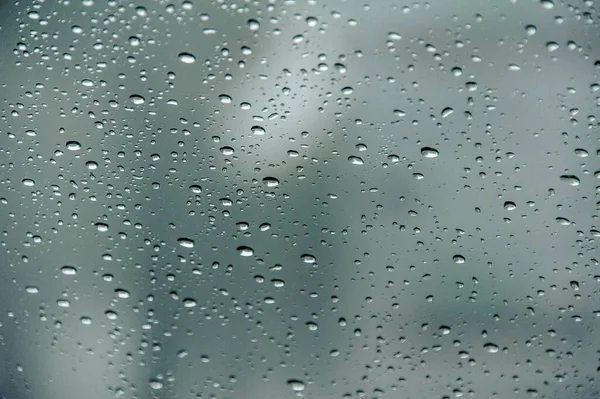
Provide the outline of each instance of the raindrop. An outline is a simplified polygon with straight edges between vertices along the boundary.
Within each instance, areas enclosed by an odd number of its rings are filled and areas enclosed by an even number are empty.
[[[484,345],[484,350],[489,353],[496,353],[499,351],[499,347],[496,345],[492,343],[488,343]]]
[[[192,248],[196,245],[195,244],[194,240],[188,238],[182,237],[177,240],[180,245],[181,246],[185,248]]]
[[[72,276],[76,274],[77,273],[77,269],[75,267],[71,266],[63,266],[61,269],[62,274],[65,275]]]
[[[553,52],[559,49],[559,45],[555,42],[548,42],[547,44],[546,42],[546,47],[549,52]]]
[[[256,31],[260,28],[260,24],[257,20],[251,19],[249,19],[247,23],[248,27],[251,31]]]
[[[181,52],[183,53],[179,53],[178,57],[180,61],[186,64],[191,64],[195,62],[196,61],[196,57],[193,54],[185,52]]]
[[[232,101],[232,97],[228,95],[222,94],[218,96],[218,97],[221,103],[226,104],[230,104]]]
[[[516,209],[516,204],[514,202],[510,201],[506,201],[504,204],[504,209],[510,211]]]
[[[443,108],[441,115],[444,119],[445,118],[449,116],[454,112],[453,108],[448,107],[444,109]]]
[[[221,147],[220,150],[223,155],[229,156],[234,154],[234,150],[233,148],[228,146],[223,146],[225,147]]]
[[[287,384],[293,391],[298,392],[303,391],[305,388],[305,384],[303,381],[295,379],[289,379],[287,382]]]
[[[461,255],[458,254],[453,256],[453,261],[458,264],[466,263],[465,262],[465,258]]]
[[[200,186],[196,185],[192,185],[189,187],[192,192],[192,193],[196,194],[200,194],[202,192],[202,188]]]
[[[190,298],[185,298],[183,301],[183,303],[184,307],[189,308],[191,308],[197,306],[197,302],[194,299]]]
[[[277,187],[279,184],[279,180],[274,177],[264,177],[262,181],[268,187]]]
[[[515,64],[509,64],[508,66],[508,70],[511,71],[520,71],[520,69],[521,69],[519,65]]]
[[[265,134],[265,130],[263,127],[256,125],[254,126],[252,126],[251,129],[252,133],[256,135],[263,135]]]
[[[237,249],[237,250],[240,255],[241,256],[245,257],[249,257],[254,255],[254,251],[251,247],[245,246],[239,246]]]
[[[22,182],[22,184],[28,187],[31,187],[35,185],[35,181],[32,179],[23,179]]]
[[[129,97],[131,101],[134,105],[140,105],[145,103],[145,98],[139,95],[134,94]]]
[[[537,29],[535,25],[527,25],[525,29],[526,29],[526,33],[530,36],[532,36],[537,33]]]
[[[571,186],[578,186],[580,183],[580,181],[578,177],[574,175],[564,175],[560,176],[560,181],[566,183]]]
[[[578,148],[579,149],[575,149],[575,155],[582,158],[587,157],[589,154],[587,150]]]
[[[81,144],[77,141],[68,141],[66,144],[67,149],[71,151],[78,151],[82,148]]]
[[[348,159],[349,162],[354,165],[363,165],[364,163],[363,159],[359,157],[355,156],[349,156]]]
[[[439,153],[436,149],[429,147],[423,147],[421,150],[421,155],[425,158],[434,158],[438,157]]]
[[[163,388],[163,383],[157,380],[150,380],[149,383],[150,387],[155,390],[158,390]]]
[[[309,254],[303,254],[301,257],[302,262],[309,264],[313,264],[316,262],[316,258],[313,256]]]

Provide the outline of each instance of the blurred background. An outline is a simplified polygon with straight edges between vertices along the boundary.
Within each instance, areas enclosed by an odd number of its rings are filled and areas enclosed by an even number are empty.
[[[249,1],[62,0],[3,2],[0,7],[0,99],[0,398],[209,398],[213,399],[340,398],[592,398],[600,395],[600,282],[599,251],[600,133],[597,115],[600,99],[600,16],[594,1],[464,0],[427,2],[316,0]]]

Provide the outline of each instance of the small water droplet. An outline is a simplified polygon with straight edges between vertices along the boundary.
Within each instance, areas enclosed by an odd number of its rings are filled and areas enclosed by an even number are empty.
[[[527,25],[525,29],[526,29],[526,33],[530,36],[532,36],[537,33],[537,29],[535,25]]]
[[[155,390],[158,390],[163,388],[163,384],[161,381],[155,380],[150,380],[149,383],[150,387]]]
[[[23,179],[22,182],[22,184],[28,187],[31,187],[35,185],[35,181],[32,179]]]
[[[247,23],[248,27],[251,31],[256,31],[260,28],[260,24],[257,20],[253,19],[249,19]]]
[[[510,211],[516,209],[516,204],[514,202],[510,201],[506,201],[504,204],[504,209]]]

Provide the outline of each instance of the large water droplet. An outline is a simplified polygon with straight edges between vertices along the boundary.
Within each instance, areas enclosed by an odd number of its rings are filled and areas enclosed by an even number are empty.
[[[254,126],[252,126],[251,129],[252,133],[256,135],[264,135],[266,132],[264,128],[260,126],[256,125]]]
[[[66,144],[67,149],[71,151],[76,151],[80,150],[82,146],[81,145],[78,141],[68,141]]]
[[[180,245],[181,246],[185,248],[194,248],[195,244],[194,240],[190,239],[191,238],[182,237],[177,240]]]
[[[348,160],[352,165],[363,165],[364,163],[363,159],[359,157],[355,156],[350,156],[349,155]]]
[[[439,153],[436,149],[429,147],[423,147],[421,150],[421,155],[425,158],[434,158],[438,157]]]
[[[565,183],[566,183],[571,186],[578,186],[580,183],[580,181],[578,177],[574,175],[562,175],[561,177],[560,175],[560,180]]]
[[[263,183],[267,185],[267,187],[275,187],[279,185],[279,180],[274,177],[266,177],[264,178],[263,179]]]
[[[303,381],[296,379],[289,379],[287,382],[288,385],[293,391],[298,392],[303,391],[305,388],[305,384]]]
[[[484,346],[484,350],[489,353],[496,353],[499,351],[499,347],[496,345],[492,343],[486,343]]]
[[[77,273],[77,269],[75,267],[66,265],[68,266],[63,266],[61,269],[62,274],[71,276],[76,274]]]
[[[179,53],[178,57],[180,61],[186,64],[191,64],[195,62],[196,61],[196,57],[193,54],[185,52],[181,52],[183,53]]]
[[[239,246],[237,249],[237,250],[240,255],[241,256],[245,257],[249,257],[254,255],[254,251],[251,247],[245,246]]]

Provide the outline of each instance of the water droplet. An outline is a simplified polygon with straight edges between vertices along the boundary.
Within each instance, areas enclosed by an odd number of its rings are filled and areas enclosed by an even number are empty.
[[[266,132],[264,128],[260,126],[256,125],[254,126],[252,126],[251,129],[252,133],[256,135],[264,135]]]
[[[189,308],[191,308],[197,306],[197,302],[194,299],[190,298],[185,298],[183,301],[183,303],[184,307]]]
[[[521,69],[519,65],[515,64],[509,64],[508,66],[508,70],[511,71],[520,71],[520,69]]]
[[[587,157],[589,154],[587,150],[578,148],[579,149],[575,149],[575,155],[582,158]]]
[[[62,274],[65,275],[72,276],[76,274],[77,273],[77,269],[75,267],[66,265],[68,266],[63,266],[61,269]]]
[[[96,223],[95,225],[98,231],[101,232],[107,232],[109,228],[109,225],[104,223]]]
[[[504,204],[504,209],[510,211],[516,209],[516,204],[514,202],[510,201],[506,201]]]
[[[448,335],[451,331],[451,328],[448,326],[442,325],[444,326],[440,326],[439,330],[440,334],[444,335]]]
[[[546,43],[547,50],[550,52],[553,52],[559,49],[559,45],[555,42],[550,42]]]
[[[423,147],[421,150],[421,155],[425,158],[434,158],[438,157],[439,153],[436,149],[429,147]]]
[[[161,381],[155,380],[150,380],[149,383],[150,387],[155,390],[158,390],[163,388],[163,384]]]
[[[177,240],[180,245],[181,246],[185,248],[194,248],[195,244],[194,240],[188,238],[182,237]]]
[[[444,109],[443,108],[441,115],[444,119],[445,118],[449,116],[454,112],[453,108],[448,107]]]
[[[572,223],[567,219],[562,217],[558,217],[554,220],[560,225],[564,226],[568,226]]]
[[[221,147],[220,150],[223,155],[229,156],[234,154],[234,150],[233,148],[228,146],[223,146],[225,147]]]
[[[82,148],[81,144],[77,141],[68,141],[66,144],[67,149],[71,151],[78,151]]]
[[[484,346],[484,350],[489,353],[496,353],[499,351],[499,347],[496,345],[492,343],[486,343]]]
[[[249,19],[247,23],[248,27],[251,31],[256,31],[260,28],[260,24],[257,20],[251,19]]]
[[[532,36],[537,33],[537,29],[535,25],[528,25],[524,28],[526,29],[526,33],[530,36]]]
[[[309,264],[313,264],[316,262],[316,258],[312,255],[308,254],[303,254],[301,257],[302,262]]]
[[[402,39],[402,36],[398,33],[394,32],[390,32],[389,34],[388,32],[388,39],[391,40],[397,41]]]
[[[196,57],[193,54],[185,52],[181,52],[183,53],[179,53],[178,57],[180,61],[186,64],[191,64],[195,62],[196,61]]]
[[[576,281],[571,281],[570,284],[571,288],[576,291],[578,291],[580,287],[579,288],[579,283]]]
[[[279,185],[279,180],[274,177],[264,177],[262,181],[268,187],[275,187]]]
[[[35,181],[32,179],[23,179],[22,182],[22,184],[28,187],[31,187],[35,185]]]
[[[571,186],[578,186],[580,183],[580,181],[578,177],[574,175],[564,175],[560,176],[560,181],[566,183]]]
[[[39,291],[38,287],[34,286],[27,286],[26,288],[26,292],[30,294],[35,294],[39,293]]]
[[[192,185],[189,187],[192,192],[192,193],[196,194],[200,194],[202,192],[202,188],[200,186],[196,185]]]
[[[218,97],[220,101],[220,102],[224,104],[230,104],[232,101],[232,97],[228,95],[222,94]]]
[[[135,94],[129,97],[131,102],[135,105],[140,105],[145,103],[145,98],[142,96]]]
[[[85,325],[91,325],[92,323],[92,319],[90,317],[84,316],[80,318],[81,323]]]
[[[453,261],[458,264],[466,263],[465,262],[465,258],[461,255],[458,254],[453,256]]]
[[[354,165],[363,165],[364,163],[363,159],[359,157],[355,156],[349,156],[348,159],[349,162]]]
[[[305,384],[303,381],[296,379],[289,379],[287,382],[287,384],[293,391],[298,392],[303,391],[305,388]]]
[[[118,314],[114,311],[110,310],[108,310],[105,312],[105,316],[110,320],[116,320],[118,318]]]
[[[254,255],[254,251],[251,247],[245,246],[239,246],[237,249],[237,250],[240,255],[241,256],[245,257],[249,257]]]

